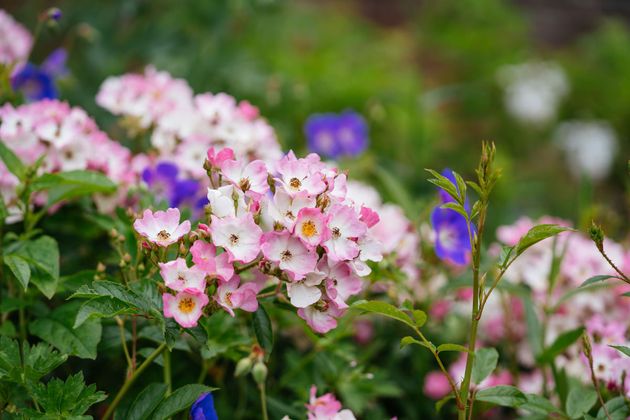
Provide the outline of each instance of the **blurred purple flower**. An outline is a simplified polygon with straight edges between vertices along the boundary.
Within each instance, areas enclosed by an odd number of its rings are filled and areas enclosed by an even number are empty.
[[[458,265],[465,265],[469,263],[472,249],[470,239],[470,232],[475,232],[475,227],[471,224],[469,233],[468,223],[464,217],[454,210],[441,208],[440,205],[433,210],[431,216],[431,222],[436,235],[435,240],[435,251],[437,256],[443,260]],[[440,189],[439,194],[442,204],[456,201],[447,194],[444,190]],[[441,174],[457,185],[453,173],[450,169],[445,169]],[[466,210],[470,214],[470,206],[467,198],[464,206]]]
[[[158,199],[167,201],[170,207],[177,207],[181,205],[190,205],[196,210],[202,209],[207,203],[207,199],[204,195],[202,186],[199,181],[191,179],[179,179],[179,168],[175,164],[168,162],[161,162],[152,168],[148,167],[143,170],[142,177],[143,181],[146,183],[150,190]]]
[[[21,91],[27,101],[31,102],[43,99],[54,99],[58,97],[58,92],[55,84],[55,80],[69,73],[65,65],[67,57],[67,52],[61,48],[52,52],[39,67],[31,63],[27,63],[17,69],[11,79],[12,88],[16,91]]]
[[[307,139],[309,150],[324,156],[335,159],[342,157],[355,157],[364,152],[368,144],[368,128],[365,119],[357,113],[352,111],[345,111],[340,114],[329,113],[323,114],[315,114],[309,117],[305,125],[305,132]]]
[[[195,402],[191,407],[190,412],[190,420],[218,420],[218,416],[214,407],[214,403],[212,393],[208,392],[201,395]]]

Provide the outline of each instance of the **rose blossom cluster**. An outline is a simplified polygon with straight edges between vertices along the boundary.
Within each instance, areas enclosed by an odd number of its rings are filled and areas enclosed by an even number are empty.
[[[14,20],[12,16],[0,8],[0,64],[11,65],[21,63],[27,60],[32,48],[33,43],[33,39],[29,31],[22,25]]]
[[[325,333],[337,326],[337,318],[346,311],[348,298],[360,292],[363,285],[362,278],[372,271],[366,262],[381,260],[381,244],[370,230],[379,222],[379,215],[368,207],[356,204],[347,194],[347,176],[322,162],[316,154],[298,159],[292,152],[273,162],[237,160],[232,149],[226,148],[219,151],[209,149],[205,166],[212,186],[208,189],[209,211],[209,226],[200,224],[190,249],[193,265],[189,268],[183,258],[165,263],[160,266],[165,285],[173,292],[164,295],[164,312],[167,317],[172,317],[183,326],[195,325],[209,301],[206,290],[209,281],[218,285],[212,301],[231,314],[238,308],[251,312],[257,309],[257,293],[270,276],[279,280],[277,291],[285,284],[289,302],[298,309],[298,314],[316,332]],[[146,212],[134,224],[136,231],[155,246],[168,246],[179,241],[190,231],[190,221],[179,224],[179,210],[170,208],[167,212]],[[254,278],[250,281],[245,280],[247,273]]]
[[[356,181],[347,181],[347,197],[355,203],[355,207],[360,211],[361,206],[365,206],[374,210],[379,216],[379,222],[370,228],[370,234],[380,242],[382,246],[381,250],[384,258],[389,259],[406,275],[406,288],[414,295],[420,294],[419,286],[420,272],[419,268],[420,256],[418,251],[420,242],[420,238],[417,231],[400,206],[390,203],[383,203],[378,191],[369,185]]]
[[[123,117],[128,127],[132,127],[137,131],[150,131],[151,144],[158,154],[150,156],[156,161],[168,161],[179,164],[182,171],[187,175],[199,178],[205,176],[203,165],[207,149],[211,147],[230,147],[238,158],[259,159],[266,161],[280,158],[282,153],[273,128],[260,116],[257,108],[246,101],[237,102],[236,98],[224,93],[204,93],[195,95],[192,89],[185,80],[174,78],[166,72],[147,67],[142,75],[131,73],[120,76],[107,78],[102,85],[96,97],[97,103],[115,115]]]
[[[523,253],[508,269],[502,281],[524,286],[531,290],[533,308],[545,330],[544,345],[549,346],[562,333],[584,326],[591,340],[594,372],[601,383],[630,395],[630,384],[622,379],[630,373],[628,358],[609,345],[629,346],[630,342],[627,330],[627,320],[630,315],[630,298],[621,295],[630,289],[625,283],[610,280],[599,282],[587,287],[580,287],[587,279],[600,275],[615,275],[614,271],[599,252],[593,242],[582,233],[562,233],[554,239],[547,239],[536,244]],[[480,326],[481,346],[500,346],[506,344],[506,350],[511,351],[521,370],[517,385],[526,392],[541,393],[544,381],[551,387],[553,378],[543,376],[543,372],[536,368],[534,353],[528,341],[524,302],[518,297],[496,290],[485,307]],[[590,367],[579,342],[569,347],[555,359],[556,366],[574,377],[590,382]],[[536,221],[523,217],[512,225],[500,227],[496,233],[501,245],[513,246],[535,225],[549,223],[569,226],[569,222],[549,217],[544,217]],[[630,253],[617,243],[607,239],[604,244],[607,255],[621,270],[627,272],[630,268]],[[440,302],[450,311],[466,314],[469,310],[471,297],[465,297],[463,292],[458,294],[459,300]],[[549,280],[552,273],[552,260],[560,258],[558,273],[552,288]],[[441,381],[427,377],[427,381],[439,388]],[[498,243],[495,247],[498,255],[499,248]]]
[[[102,132],[84,110],[56,100],[45,100],[16,107],[6,104],[0,108],[0,138],[25,164],[30,165],[35,163],[41,156],[46,155],[39,170],[48,173],[77,170],[90,170],[102,172],[116,183],[128,182],[134,176],[130,171],[130,151],[108,137],[106,133]],[[0,162],[0,192],[9,210],[11,220],[15,221],[21,218],[17,204],[16,188],[19,182],[17,178],[9,172],[4,164]]]

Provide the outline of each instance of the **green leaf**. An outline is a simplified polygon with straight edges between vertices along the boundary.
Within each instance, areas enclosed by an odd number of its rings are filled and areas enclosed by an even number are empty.
[[[150,419],[159,420],[166,419],[176,414],[189,408],[203,393],[210,392],[216,389],[199,384],[187,384],[176,390],[159,404],[153,413]]]
[[[50,373],[67,360],[67,355],[62,354],[57,351],[47,344],[41,342],[36,345],[31,347],[25,343],[23,350],[24,378],[34,383],[44,376]]]
[[[543,240],[554,236],[565,231],[569,231],[573,229],[552,224],[543,224],[532,227],[523,237],[521,237],[516,247],[516,254],[517,256],[521,254],[530,247]]]
[[[449,202],[441,205],[440,208],[444,209],[448,209],[452,210],[463,216],[467,221],[470,217],[463,206],[457,203],[453,202]]]
[[[8,216],[9,215],[8,210],[4,201],[4,199],[0,199],[0,226],[3,226],[5,223],[5,221]]]
[[[522,296],[522,299],[525,310],[525,317],[527,328],[527,336],[529,344],[530,345],[535,356],[539,355],[542,351],[542,342],[541,338],[542,334],[542,328],[537,314],[536,313],[534,304],[531,296],[531,292],[526,293],[528,294]]]
[[[451,400],[455,399],[452,393],[444,397],[435,403],[435,408],[437,413],[439,413],[445,404]]]
[[[433,170],[429,169],[424,169],[427,171],[435,178],[427,180],[442,190],[443,190],[453,198],[457,202],[463,205],[460,198],[457,188],[449,179],[437,172]]]
[[[420,328],[426,323],[427,319],[427,315],[424,311],[415,309],[416,310],[412,310],[412,314],[416,327]]]
[[[258,342],[265,351],[265,355],[268,356],[271,352],[273,348],[273,331],[271,321],[267,313],[262,304],[259,304],[258,309],[253,314],[252,320],[253,324],[253,328]]]
[[[31,282],[35,284],[42,293],[49,299],[55,294],[59,278],[59,249],[56,240],[48,236],[42,236],[35,240],[27,241],[23,247],[17,251],[15,255],[17,255],[29,263],[31,271]]]
[[[546,415],[556,412],[560,412],[561,410],[557,408],[547,399],[541,396],[534,394],[526,394],[527,403],[521,404],[519,408],[530,412],[535,414]]]
[[[87,319],[110,318],[119,315],[125,314],[127,315],[140,313],[139,312],[124,302],[107,296],[105,296],[98,298],[93,298],[82,304],[76,316],[73,327],[76,328],[82,325]]]
[[[13,151],[0,139],[0,158],[4,163],[8,170],[20,180],[24,180],[27,171],[26,167]]]
[[[624,397],[620,396],[611,399],[604,404],[610,416],[610,420],[625,420],[630,413]],[[597,414],[597,420],[603,420],[608,419],[605,412],[603,408],[600,408]]]
[[[583,333],[584,329],[582,326],[573,330],[564,333],[557,337],[555,341],[548,348],[543,351],[537,359],[538,363],[550,363],[560,354],[576,341],[580,338]]]
[[[30,279],[31,275],[31,271],[27,260],[18,255],[8,255],[4,257],[4,264],[9,268],[16,278],[20,283],[26,292]]]
[[[566,413],[571,419],[575,419],[581,417],[591,409],[597,400],[597,394],[595,390],[588,388],[584,388],[580,385],[572,387],[567,397],[566,406]]]
[[[589,285],[595,283],[607,280],[613,278],[619,279],[619,277],[612,275],[597,275],[592,277],[591,277],[585,281],[580,285],[580,287],[584,287]]]
[[[390,194],[391,198],[403,208],[407,214],[414,214],[417,206],[415,204],[412,196],[398,177],[394,176],[391,171],[379,166],[375,166],[373,170],[386,191]]]
[[[450,343],[446,343],[438,346],[437,349],[438,353],[440,352],[447,351],[464,352],[468,353],[468,348],[464,346],[457,344]]]
[[[472,370],[472,382],[476,384],[480,383],[489,375],[494,371],[497,365],[499,357],[497,350],[493,348],[482,348],[475,351],[475,355]]]
[[[97,346],[100,341],[102,329],[100,320],[88,320],[83,323],[77,329],[73,328],[78,308],[78,304],[68,303],[57,308],[46,317],[40,318],[33,321],[29,327],[31,333],[54,346],[64,353],[82,358],[95,359],[96,355]]]
[[[89,285],[85,285],[81,287],[73,294],[68,298],[93,298],[108,297],[116,299],[126,304],[133,309],[137,309],[143,312],[151,314],[157,317],[161,317],[161,313],[156,305],[151,301],[143,296],[139,296],[136,292],[125,288],[122,284],[104,280],[98,280]]]
[[[627,356],[630,357],[630,347],[628,347],[620,345],[608,345],[613,348],[614,348],[622,353]]]
[[[153,412],[163,399],[168,387],[162,383],[151,383],[142,391],[138,395],[123,417],[128,419],[141,420],[150,419]]]
[[[484,389],[483,389],[475,394],[475,400],[491,403],[502,406],[511,407],[518,407],[527,402],[527,398],[524,393],[514,386],[502,385]]]
[[[0,379],[8,381],[12,381],[18,383],[22,383],[21,366],[20,348],[17,341],[5,336],[0,336]]]
[[[401,310],[390,304],[382,301],[363,301],[365,300],[354,303],[351,307],[372,313],[377,313],[404,323],[413,328],[415,328],[415,324],[407,314]]]
[[[40,383],[33,387],[33,397],[39,404],[49,418],[68,418],[83,415],[89,407],[98,402],[102,401],[106,398],[106,394],[96,390],[95,385],[85,386],[84,380],[82,372],[69,376],[66,381],[56,378],[51,379],[46,385]]]
[[[79,170],[56,173],[47,173],[40,176],[33,182],[32,187],[34,191],[48,190],[48,206],[61,201],[95,193],[110,193],[116,190],[116,185],[107,177],[103,174],[99,172]]]
[[[400,344],[401,348],[405,347],[411,344],[415,344],[429,349],[432,351],[436,351],[436,350],[435,346],[431,343],[427,344],[414,338],[410,336],[406,336],[401,339],[401,343]]]

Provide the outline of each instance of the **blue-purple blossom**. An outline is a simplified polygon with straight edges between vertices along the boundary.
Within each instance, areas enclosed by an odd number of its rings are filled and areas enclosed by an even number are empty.
[[[179,168],[175,164],[168,162],[160,162],[154,167],[149,167],[145,168],[142,174],[142,179],[147,185],[150,191],[155,195],[158,200],[164,200],[168,203],[169,207],[178,207],[181,205],[190,205],[196,210],[202,209],[208,202],[204,194],[204,189],[199,181],[192,179],[179,179]]]
[[[315,114],[309,117],[305,125],[305,132],[307,139],[309,150],[324,156],[334,159],[342,157],[355,157],[364,152],[368,145],[368,127],[364,118],[356,112],[350,111],[345,111],[340,114],[331,113],[321,114]]]
[[[431,221],[435,234],[435,251],[437,256],[443,260],[458,265],[465,265],[469,263],[472,249],[470,239],[470,234],[476,230],[471,223],[470,230],[466,218],[454,210],[442,208],[438,206],[433,211],[431,215]],[[439,192],[441,204],[449,203],[455,200],[440,188]],[[450,169],[446,169],[441,173],[456,185],[455,178]],[[470,208],[467,198],[464,206],[466,210],[470,214]]]
[[[68,73],[65,65],[67,57],[67,52],[61,48],[52,52],[39,67],[31,63],[27,63],[20,67],[13,75],[11,79],[12,88],[16,91],[21,91],[25,99],[30,102],[46,99],[54,99],[58,97],[58,92],[54,81]]]
[[[190,420],[218,420],[218,416],[214,407],[214,403],[212,393],[208,392],[201,395],[195,402],[191,407],[190,412]]]

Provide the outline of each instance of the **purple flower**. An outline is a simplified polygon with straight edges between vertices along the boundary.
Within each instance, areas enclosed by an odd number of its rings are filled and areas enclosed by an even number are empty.
[[[142,174],[142,178],[149,188],[152,193],[160,200],[164,200],[168,202],[169,207],[178,207],[181,205],[189,205],[198,210],[202,209],[207,203],[207,199],[203,194],[203,188],[199,181],[191,179],[179,179],[179,169],[175,164],[168,162],[161,162],[152,168],[145,168]]]
[[[465,265],[469,263],[471,251],[470,232],[474,232],[475,228],[471,223],[469,232],[467,220],[462,215],[455,211],[450,209],[445,209],[438,206],[433,211],[431,215],[431,222],[436,235],[435,242],[435,251],[437,256],[443,260],[458,265]],[[455,200],[440,188],[439,193],[442,204],[449,203]],[[441,173],[456,185],[455,178],[450,169],[446,169]],[[470,214],[470,208],[467,198],[464,206],[466,210]]]
[[[11,79],[12,88],[16,91],[21,91],[27,101],[31,102],[43,99],[54,99],[58,97],[58,92],[55,84],[55,80],[68,73],[65,65],[67,54],[65,50],[61,48],[54,51],[47,58],[41,66],[37,66],[31,63],[27,63],[19,68],[13,75]]]
[[[214,403],[212,393],[208,392],[201,395],[195,402],[192,406],[190,412],[190,420],[218,420],[218,416],[214,407]]]
[[[335,159],[341,157],[355,157],[364,152],[368,144],[368,128],[365,119],[360,115],[352,111],[346,111],[340,114],[329,113],[323,114],[316,114],[309,117],[305,125],[305,132],[307,139],[309,150],[324,156]]]

